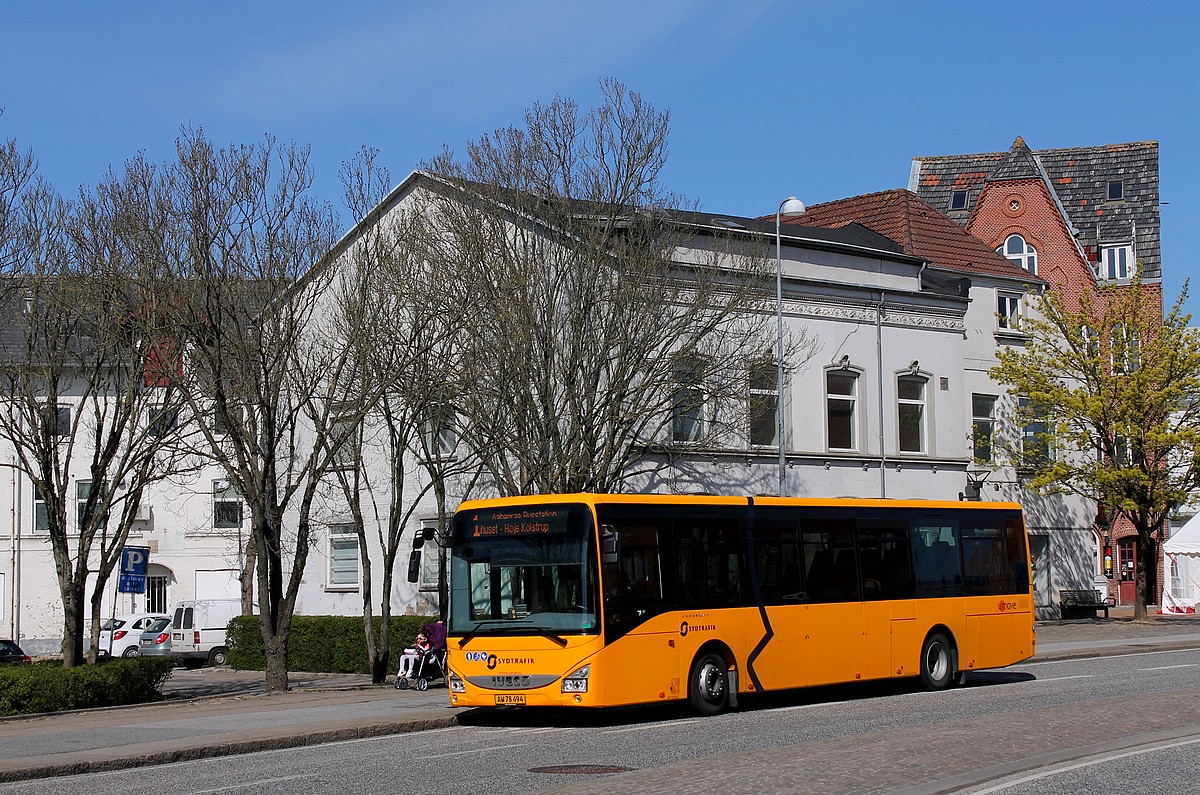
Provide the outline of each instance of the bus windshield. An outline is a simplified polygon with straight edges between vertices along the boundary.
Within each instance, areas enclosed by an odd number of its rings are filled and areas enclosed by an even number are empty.
[[[462,511],[456,516],[450,553],[450,592],[449,632],[462,635],[545,634],[551,637],[573,634],[599,634],[598,572],[590,509],[582,504],[501,507]]]

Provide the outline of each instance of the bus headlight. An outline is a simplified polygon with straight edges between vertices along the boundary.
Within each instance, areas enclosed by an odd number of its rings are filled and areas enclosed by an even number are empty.
[[[452,693],[465,693],[465,685],[462,679],[453,672],[451,670],[449,677],[449,688]]]
[[[561,689],[561,693],[586,693],[588,690],[588,681],[590,674],[590,665],[586,665],[573,672],[562,680]]]

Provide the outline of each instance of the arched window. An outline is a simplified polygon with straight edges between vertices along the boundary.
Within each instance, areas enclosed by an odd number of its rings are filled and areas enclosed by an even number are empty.
[[[1032,274],[1037,275],[1037,253],[1035,248],[1026,242],[1022,235],[1013,234],[1008,236],[1003,246],[996,250],[1008,259]]]

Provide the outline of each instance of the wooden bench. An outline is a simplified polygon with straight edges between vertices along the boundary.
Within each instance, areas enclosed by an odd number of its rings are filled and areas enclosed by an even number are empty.
[[[1111,597],[1102,597],[1099,590],[1085,589],[1081,590],[1060,590],[1060,605],[1061,617],[1065,619],[1070,617],[1077,613],[1086,613],[1094,617],[1098,611],[1103,610],[1105,619],[1109,617],[1109,609],[1115,605],[1115,600]]]

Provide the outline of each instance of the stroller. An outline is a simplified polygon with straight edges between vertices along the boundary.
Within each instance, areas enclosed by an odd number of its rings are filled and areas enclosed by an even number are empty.
[[[395,680],[395,688],[406,691],[412,684],[418,692],[427,690],[431,681],[446,678],[446,627],[441,621],[425,624],[421,631],[429,641],[430,648],[421,655],[414,668],[411,678],[416,681],[410,683],[409,679],[402,675],[402,669],[397,674]]]

